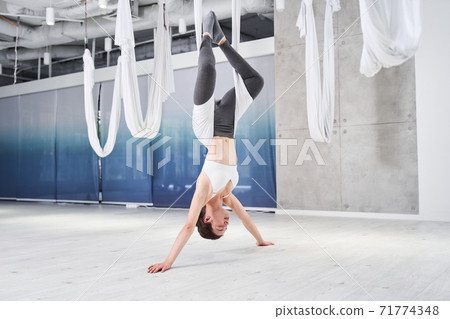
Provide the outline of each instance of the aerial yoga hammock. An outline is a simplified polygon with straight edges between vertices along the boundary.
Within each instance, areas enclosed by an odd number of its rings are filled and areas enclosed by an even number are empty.
[[[374,75],[383,67],[392,67],[403,63],[414,55],[418,47],[421,32],[420,9],[420,0],[359,0],[362,32],[364,41],[360,67],[360,72],[369,77]],[[335,81],[333,13],[340,10],[339,0],[326,0],[326,6],[324,26],[323,67],[323,86],[321,82],[319,56],[313,6],[313,0],[302,0],[301,7],[297,22],[301,37],[305,37],[305,58],[307,97],[307,110],[309,131],[313,141],[330,143],[331,139],[334,119]]]
[[[330,143],[331,139],[334,119],[335,85],[334,41],[333,24],[333,13],[340,10],[340,5],[339,0],[326,0],[326,6],[324,26],[323,67],[323,86],[321,85],[320,66],[320,59],[317,40],[313,7],[313,0],[303,0],[297,22],[301,37],[305,37],[305,58],[307,98],[307,111],[309,131],[312,139],[317,142],[325,142]]]
[[[368,77],[373,76],[379,72],[382,67],[388,68],[402,64],[414,55],[418,48],[421,34],[420,0],[379,0],[374,3],[373,0],[360,0],[361,24],[363,35],[364,44],[361,59],[360,72]]]
[[[98,156],[104,157],[110,154],[113,150],[120,121],[121,105],[121,100],[123,100],[126,124],[133,137],[153,139],[158,133],[161,124],[162,104],[174,90],[173,70],[171,60],[171,41],[170,28],[163,24],[168,20],[164,0],[158,0],[159,9],[157,30],[155,40],[154,70],[150,88],[147,113],[144,121],[142,116],[136,68],[136,62],[134,48],[135,44],[134,39],[130,6],[128,0],[119,0],[118,5],[115,38],[115,44],[120,46],[121,54],[118,60],[115,77],[112,106],[107,141],[102,149],[98,138],[92,91],[94,84],[94,63],[88,48],[83,55],[84,67],[84,88],[85,114],[90,144]]]
[[[196,181],[196,188],[190,206],[186,223],[182,228],[164,262],[151,265],[148,269],[149,273],[163,272],[170,269],[175,260],[197,227],[200,236],[207,239],[218,239],[222,237],[229,224],[229,212],[223,208],[223,204],[228,205],[256,240],[256,245],[261,246],[273,245],[273,243],[264,240],[245,209],[232,192],[239,179],[237,168],[237,159],[234,138],[238,120],[260,92],[263,86],[263,79],[239,54],[229,43],[222,31],[215,15],[212,11],[207,14],[203,22],[203,33],[198,28],[198,19],[202,17],[201,11],[201,1],[195,1],[196,33],[202,35],[199,40],[199,61],[197,78],[194,91],[193,130],[198,139],[209,149],[201,172]],[[220,48],[233,68],[235,87],[231,89],[219,100],[214,100],[215,77],[215,60],[212,48],[212,43],[217,44]],[[236,34],[238,16],[240,19],[240,5],[239,1],[233,1],[233,45],[237,46],[239,33]]]
[[[214,103],[214,96],[210,94],[208,102],[202,101],[201,105],[197,104],[194,108],[193,115],[193,126],[194,132],[199,141],[207,147],[214,136],[214,107],[210,105]],[[252,74],[240,74],[226,53],[232,50],[223,50],[233,67],[234,90],[225,94],[224,98],[229,98],[232,96],[236,99],[234,115],[234,121],[233,125],[234,129],[232,134],[234,137],[236,130],[238,121],[246,111],[254,99],[247,89],[246,84],[243,78],[246,75],[250,77]],[[232,48],[227,40],[226,45],[220,48],[230,47],[234,51],[238,51],[238,45],[240,41],[240,22],[241,0],[232,0]],[[202,17],[202,0],[194,0],[194,7],[195,23],[197,46],[200,56],[201,54],[201,48],[203,44],[202,37],[201,21]],[[260,92],[258,91],[256,95]],[[200,70],[200,62],[199,67]]]

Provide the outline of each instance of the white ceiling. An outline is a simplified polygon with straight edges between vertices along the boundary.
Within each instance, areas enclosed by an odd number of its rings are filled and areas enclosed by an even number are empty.
[[[19,54],[19,68],[28,69],[38,62],[38,57],[51,45],[53,50],[52,58],[70,58],[70,49],[73,49],[73,58],[79,56],[79,49],[83,47],[84,30],[85,28],[83,23],[85,3],[81,0],[0,0],[0,54],[0,62],[4,69],[13,67],[16,62],[12,58],[15,53],[14,49],[17,32],[19,30],[18,42]],[[118,0],[109,0],[107,9],[101,9],[98,4],[98,0],[87,0],[87,13],[95,19],[89,19],[87,26],[89,39],[98,38],[102,41],[106,34],[114,35],[115,27],[115,21],[107,17],[115,13]],[[260,27],[261,20],[272,19],[272,33],[273,31],[273,0],[242,0],[241,14],[261,14],[260,19],[257,17],[242,24],[241,32],[246,33],[245,27],[249,27],[254,30],[243,36],[253,37],[252,33],[267,32],[267,22]],[[133,22],[134,32],[147,32],[156,27],[157,19],[157,0],[138,0],[139,10],[139,18]],[[177,27],[179,18],[185,17],[188,27],[193,25],[193,0],[167,0],[166,7],[169,13],[169,22],[171,26]],[[203,0],[203,11],[215,10],[220,21],[231,18],[231,0]],[[56,22],[54,26],[48,26],[45,22],[46,7],[54,7]],[[13,24],[18,22],[17,15],[21,15],[19,29]],[[71,21],[57,20],[59,19],[70,19]],[[73,22],[74,19],[80,22]]]

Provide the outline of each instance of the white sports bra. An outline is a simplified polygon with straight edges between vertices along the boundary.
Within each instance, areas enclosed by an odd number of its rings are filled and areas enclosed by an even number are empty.
[[[205,160],[203,167],[202,166],[202,171],[204,171],[209,178],[212,185],[213,191],[211,198],[215,196],[219,190],[226,186],[230,179],[234,188],[237,184],[239,180],[239,176],[236,165],[232,166],[223,164],[213,161]],[[228,193],[224,198],[230,195]]]

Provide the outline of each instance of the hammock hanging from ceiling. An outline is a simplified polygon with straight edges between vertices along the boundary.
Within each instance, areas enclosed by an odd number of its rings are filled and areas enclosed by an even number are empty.
[[[382,67],[386,68],[399,65],[403,63],[414,55],[418,48],[421,34],[420,0],[379,0],[374,3],[373,0],[360,0],[361,24],[364,42],[360,67],[360,72],[368,77],[375,75]]]
[[[325,142],[329,143],[331,139],[334,119],[335,85],[334,40],[333,25],[333,12],[340,11],[340,5],[339,0],[326,0],[326,6],[324,28],[323,69],[323,85],[321,85],[320,62],[313,7],[313,0],[303,0],[297,22],[297,26],[300,32],[300,37],[305,37],[305,56],[307,103],[307,111],[309,131],[312,139],[317,142]]]
[[[208,147],[213,137],[214,115],[214,108],[205,108],[195,107],[193,114],[193,126],[195,134],[201,143]],[[239,120],[243,115],[251,104],[253,100],[246,88],[244,81],[237,71],[233,69],[233,76],[236,100],[235,107],[234,128],[234,132],[236,135],[237,124]],[[235,50],[239,52],[240,32],[241,4],[241,0],[232,0],[232,45]],[[202,20],[203,16],[202,11],[202,0],[194,0],[194,10],[195,26],[197,46],[198,51],[200,48],[202,36]],[[194,124],[195,118],[208,119]]]
[[[232,0],[232,45],[235,50],[238,51],[238,47],[240,42],[240,29],[241,7],[241,0]],[[194,12],[195,26],[196,38],[197,50],[200,50],[201,41],[203,32],[202,31],[202,21],[203,19],[202,0],[194,0]],[[238,74],[237,72],[234,73]]]
[[[241,2],[242,0],[232,0],[232,47],[239,53],[240,33]],[[202,21],[203,17],[202,12],[202,0],[194,0],[194,10],[195,26],[196,38],[197,50],[200,50],[201,41],[203,32],[202,31]],[[249,95],[238,91],[244,88],[242,78],[237,71],[233,70],[233,74],[234,86],[236,90],[236,95],[237,99],[242,99],[242,97],[247,95]],[[241,103],[236,103],[235,118],[235,132],[237,126],[236,124],[248,108],[251,102],[252,101],[244,101]]]
[[[130,6],[128,0],[119,0],[118,5],[115,38],[115,44],[120,47],[121,53],[117,63],[110,120],[107,141],[102,149],[97,133],[97,126],[92,91],[94,84],[94,63],[90,52],[87,48],[83,56],[84,66],[84,88],[85,114],[90,144],[98,156],[105,157],[111,153],[114,147],[121,116],[121,100],[123,100],[125,118],[127,126],[133,137],[153,139],[158,133],[161,124],[162,104],[174,90],[173,70],[171,60],[171,39],[170,28],[164,24],[168,19],[164,0],[157,1],[159,8],[157,30],[154,36],[155,40],[154,69],[151,81],[147,110],[145,121],[142,115],[136,67],[136,62],[134,48],[135,44],[134,39]]]

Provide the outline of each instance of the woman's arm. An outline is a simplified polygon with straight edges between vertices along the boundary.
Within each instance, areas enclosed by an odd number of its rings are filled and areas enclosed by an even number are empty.
[[[206,204],[208,196],[210,192],[210,186],[205,179],[202,172],[197,180],[195,192],[192,199],[188,215],[187,221],[179,233],[171,249],[169,254],[164,262],[162,263],[155,264],[147,268],[149,273],[154,273],[159,271],[163,272],[166,270],[170,269],[175,260],[191,236],[194,231],[198,217],[200,213],[201,208]]]
[[[236,215],[242,222],[245,227],[253,236],[257,241],[256,245],[260,246],[275,245],[272,242],[264,241],[256,226],[248,214],[243,206],[237,198],[232,193],[226,198],[224,198],[224,203],[231,208]]]

